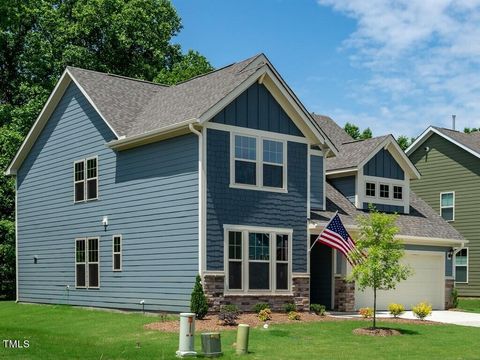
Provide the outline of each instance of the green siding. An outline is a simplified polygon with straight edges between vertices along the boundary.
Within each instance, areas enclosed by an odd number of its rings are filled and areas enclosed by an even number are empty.
[[[410,158],[422,175],[421,180],[411,181],[411,189],[429,204],[435,211],[440,212],[440,192],[455,191],[455,220],[451,223],[469,242],[469,285],[460,284],[456,285],[461,296],[480,296],[480,175],[480,160],[474,156],[436,134],[432,134],[416,151],[411,154]],[[425,150],[427,145],[431,149],[427,154]]]

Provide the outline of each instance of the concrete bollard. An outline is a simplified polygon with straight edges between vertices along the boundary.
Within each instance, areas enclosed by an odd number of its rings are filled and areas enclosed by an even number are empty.
[[[243,324],[239,324],[238,326],[236,344],[236,354],[239,355],[243,355],[248,353],[249,330],[249,325]]]
[[[196,356],[197,354],[194,350],[195,326],[195,313],[180,313],[180,323],[179,344],[179,348],[176,353],[177,357]]]

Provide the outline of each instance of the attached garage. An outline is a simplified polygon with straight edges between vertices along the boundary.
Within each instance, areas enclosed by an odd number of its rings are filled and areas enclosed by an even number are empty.
[[[377,292],[377,310],[387,310],[389,303],[398,303],[402,304],[408,309],[420,302],[425,301],[432,304],[434,309],[445,309],[445,252],[416,251],[406,251],[403,262],[411,267],[414,273],[406,280],[400,283],[395,290]],[[364,291],[359,291],[356,287],[355,292],[355,308],[358,309],[364,307],[373,307],[373,290],[367,289]]]

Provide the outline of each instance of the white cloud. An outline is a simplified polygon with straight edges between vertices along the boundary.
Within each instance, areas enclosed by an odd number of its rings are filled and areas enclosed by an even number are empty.
[[[333,115],[346,116],[340,122],[353,121],[356,117],[362,126],[370,126],[376,135],[386,131],[415,135],[430,124],[450,127],[452,113],[457,114],[457,126],[480,126],[480,0],[367,0],[318,0],[320,5],[329,7],[356,20],[357,28],[343,44],[342,50],[349,53],[352,65],[370,74],[368,80],[354,84],[352,98],[364,109],[363,114],[352,114],[348,109],[332,109]]]

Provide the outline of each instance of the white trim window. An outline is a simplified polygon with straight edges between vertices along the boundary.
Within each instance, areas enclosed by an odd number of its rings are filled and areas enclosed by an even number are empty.
[[[361,207],[363,202],[367,202],[404,207],[404,208],[408,206],[408,197],[409,185],[408,180],[391,179],[369,176],[364,176],[359,180],[361,185],[363,183],[363,190],[360,195],[361,199],[360,205]]]
[[[468,283],[468,254],[469,256],[468,248],[463,248],[456,252],[455,257],[455,282],[458,283]]]
[[[389,184],[385,184],[381,183],[379,185],[379,194],[380,198],[387,199],[391,198],[390,197],[390,188]]]
[[[122,246],[123,248],[122,239],[122,235],[114,235],[112,238],[112,267],[113,271],[117,272],[122,271]]]
[[[98,157],[96,156],[74,162],[74,202],[81,202],[93,200],[98,200]]]
[[[366,182],[365,187],[365,193],[367,197],[371,197],[375,198],[376,196],[376,183],[374,182]]]
[[[403,200],[403,187],[398,185],[393,185],[393,199],[398,200]]]
[[[99,238],[94,237],[92,238],[81,238],[75,239],[75,280],[76,288],[99,288],[100,283],[99,248]]]
[[[86,238],[76,239],[75,242],[75,283],[77,288],[87,288],[86,276],[87,278],[86,259]]]
[[[441,193],[440,194],[440,214],[442,218],[449,222],[450,221],[454,221],[455,217],[455,192],[443,192]]]
[[[225,289],[227,293],[248,293],[252,294],[267,293],[287,293],[291,291],[291,248],[292,230],[249,227],[245,228],[238,226],[225,226],[225,262],[226,282]]]
[[[286,181],[287,177],[287,142],[283,140],[273,139],[236,133],[231,133],[231,177],[230,182],[232,187],[257,190],[278,191],[287,192],[287,187]]]

